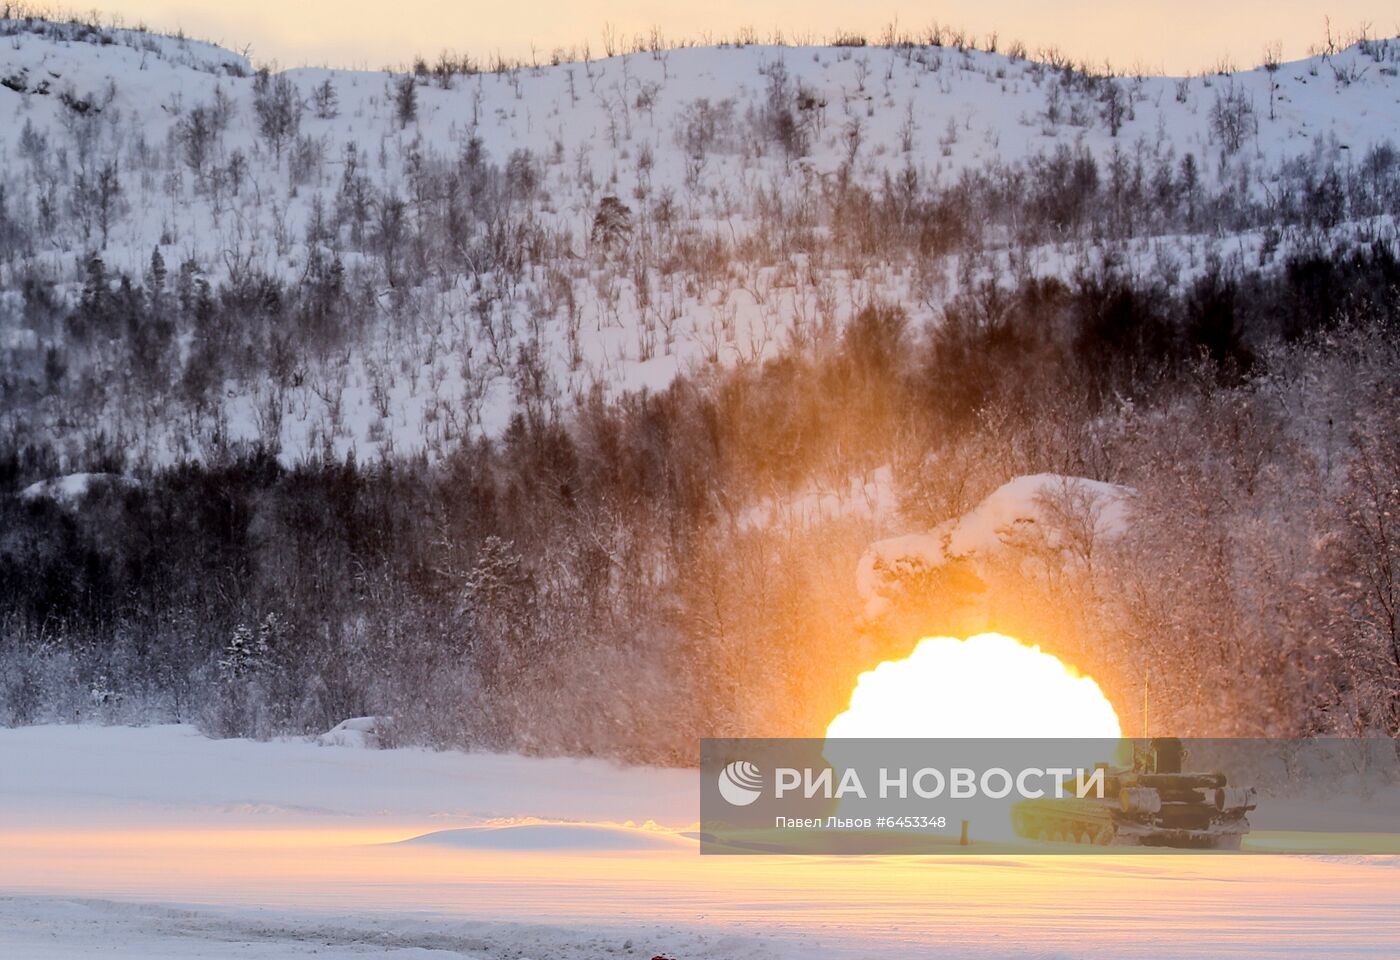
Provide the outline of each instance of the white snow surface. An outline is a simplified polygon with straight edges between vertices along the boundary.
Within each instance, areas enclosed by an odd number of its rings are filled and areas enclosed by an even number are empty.
[[[700,856],[692,838],[698,788],[693,771],[620,767],[606,762],[400,749],[323,748],[310,741],[209,741],[188,727],[48,727],[0,730],[0,956],[32,960],[187,958],[393,957],[552,958],[656,957],[795,960],[873,957],[1183,960],[1392,957],[1400,936],[1400,873],[1393,858],[1313,858],[1258,856],[833,858]]]

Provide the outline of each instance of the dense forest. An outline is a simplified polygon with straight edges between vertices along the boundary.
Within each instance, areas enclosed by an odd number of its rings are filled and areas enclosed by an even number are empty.
[[[1135,489],[1132,534],[1081,564],[1027,542],[994,581],[1011,603],[1004,624],[1094,667],[1112,690],[1129,693],[1144,662],[1155,665],[1154,714],[1188,734],[1242,735],[1395,732],[1400,706],[1395,570],[1400,503],[1399,263],[1385,246],[1293,259],[1274,271],[1210,272],[1178,297],[1107,274],[973,291],[954,298],[939,323],[913,330],[898,305],[868,303],[826,350],[792,349],[767,362],[555,414],[526,397],[505,436],[465,443],[442,462],[311,458],[290,467],[256,447],[90,487],[77,509],[50,500],[0,499],[4,720],[190,718],[221,735],[319,731],[352,714],[390,714],[405,740],[685,760],[699,734],[813,734],[837,711],[855,672],[946,622],[957,603],[957,583],[927,583],[899,631],[857,623],[851,572],[866,543],[861,522],[758,528],[736,522],[736,506],[809,477],[894,464],[904,515],[923,527],[958,514],[1009,477],[1044,471],[1112,480]],[[57,466],[50,450],[8,449],[1,469],[8,488]],[[105,450],[91,467],[119,474],[120,451]]]

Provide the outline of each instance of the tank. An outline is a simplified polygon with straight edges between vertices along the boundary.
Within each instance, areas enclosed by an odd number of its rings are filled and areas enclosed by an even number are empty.
[[[1247,815],[1257,806],[1254,788],[1231,786],[1223,772],[1184,772],[1185,751],[1177,738],[1156,738],[1131,769],[1113,769],[1103,766],[1105,788],[1101,799],[1096,793],[1078,799],[1071,784],[1067,789],[1069,797],[1020,801],[1012,809],[1013,830],[1021,837],[1046,841],[1111,846],[1149,846],[1205,850],[1237,850],[1250,827]]]

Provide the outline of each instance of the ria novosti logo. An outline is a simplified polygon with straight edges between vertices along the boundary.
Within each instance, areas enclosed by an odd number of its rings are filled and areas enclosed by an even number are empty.
[[[718,776],[718,786],[721,796],[730,804],[736,806],[747,806],[758,800],[762,793],[763,781],[762,771],[755,765],[747,761],[733,761],[723,768]]]

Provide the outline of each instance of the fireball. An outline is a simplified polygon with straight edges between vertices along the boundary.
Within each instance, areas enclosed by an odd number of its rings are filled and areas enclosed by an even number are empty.
[[[1073,738],[1120,739],[1121,729],[1117,713],[1096,682],[1050,654],[1002,634],[988,633],[964,639],[941,637],[924,638],[906,659],[884,662],[860,676],[847,709],[830,722],[827,738]]]

